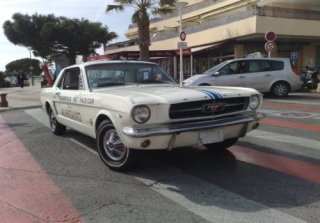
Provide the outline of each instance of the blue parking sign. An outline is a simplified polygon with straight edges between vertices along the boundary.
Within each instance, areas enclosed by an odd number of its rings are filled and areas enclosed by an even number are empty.
[[[291,59],[293,60],[297,60],[298,58],[298,52],[291,52]]]

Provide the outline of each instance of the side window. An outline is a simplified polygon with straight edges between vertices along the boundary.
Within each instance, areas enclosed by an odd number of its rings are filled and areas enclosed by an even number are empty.
[[[236,74],[237,72],[237,70],[239,66],[240,62],[236,61],[238,62],[232,62],[228,64],[219,70],[219,72],[221,75],[225,75]]]
[[[272,71],[271,63],[270,62],[272,61],[263,60],[261,61],[260,62],[260,72],[268,71]]]
[[[62,85],[62,89],[67,90],[79,90],[80,78],[80,69],[78,68],[73,68],[65,71],[63,80]]]
[[[284,68],[284,62],[282,61],[266,60],[261,60],[260,62],[259,60],[260,68],[260,72],[268,71],[272,71],[283,70]]]
[[[237,65],[237,68],[236,73],[248,73],[249,71],[248,65],[249,67],[249,65],[247,61],[239,61]]]
[[[250,61],[250,65],[249,72],[251,73],[256,72],[260,72],[261,71],[260,66],[260,62],[258,61]]]

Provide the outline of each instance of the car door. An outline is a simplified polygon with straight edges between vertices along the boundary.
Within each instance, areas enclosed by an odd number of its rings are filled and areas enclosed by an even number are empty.
[[[246,66],[247,62],[244,60],[236,60],[238,61],[233,61],[227,64],[223,67],[219,69],[217,75],[216,75],[212,78],[213,82],[212,85],[223,86],[228,86],[245,87],[246,82],[245,81]]]
[[[269,90],[269,84],[273,78],[274,72],[273,73],[272,63],[268,60],[250,60],[249,71],[249,72],[246,76],[246,87],[250,87],[255,89],[261,92],[268,92]]]
[[[76,130],[83,132],[84,126],[82,123],[82,118],[81,109],[79,106],[79,99],[83,90],[81,84],[81,75],[79,66],[74,68],[66,69],[63,73],[61,78],[60,78],[56,88],[55,94],[53,98],[54,107],[56,111],[58,121],[63,124]]]

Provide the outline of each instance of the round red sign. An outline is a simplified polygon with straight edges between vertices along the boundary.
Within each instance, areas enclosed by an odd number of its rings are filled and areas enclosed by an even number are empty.
[[[271,42],[276,40],[277,36],[275,32],[271,31],[269,33],[268,31],[265,35],[265,37],[266,41],[267,41]]]
[[[186,39],[186,33],[183,31],[181,31],[179,35],[180,36],[180,40],[183,41]]]

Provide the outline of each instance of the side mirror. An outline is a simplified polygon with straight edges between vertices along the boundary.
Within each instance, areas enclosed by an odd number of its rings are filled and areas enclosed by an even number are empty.
[[[219,71],[216,71],[216,72],[211,75],[214,76],[219,76],[220,72],[219,74]]]

